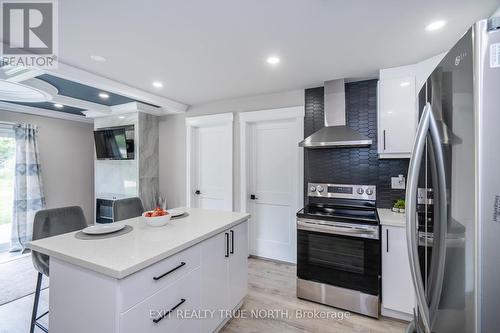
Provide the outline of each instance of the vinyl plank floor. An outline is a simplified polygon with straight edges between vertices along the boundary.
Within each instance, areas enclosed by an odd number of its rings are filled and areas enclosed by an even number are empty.
[[[32,294],[6,304],[0,306],[0,333],[26,333],[30,331],[30,325],[34,294]],[[38,310],[38,316],[48,310],[49,306],[48,302],[49,298],[49,290],[48,288],[41,291],[41,293]],[[44,326],[48,328],[48,315],[40,319],[39,322]],[[36,326],[35,331],[37,333],[44,332]]]
[[[220,331],[224,333],[259,333],[263,332],[284,333],[294,333],[298,332],[315,333],[329,332],[336,333],[403,333],[407,323],[382,317],[378,320],[352,313],[349,317],[341,320],[337,319],[311,319],[297,318],[295,314],[295,310],[310,311],[326,311],[331,314],[336,312],[338,317],[342,310],[299,299],[295,295],[295,287],[296,269],[294,265],[280,263],[254,258],[249,258],[249,288],[242,307],[248,314],[254,313],[259,314],[259,318],[234,318]],[[0,333],[28,333],[33,301],[33,294],[11,302],[0,307]],[[41,294],[39,313],[43,313],[48,307],[48,289],[44,289]],[[43,325],[48,326],[48,321],[46,317],[41,320]],[[37,328],[35,332],[43,332]]]
[[[315,303],[303,300],[297,298],[295,289],[296,269],[295,265],[274,262],[255,258],[249,258],[249,289],[241,310],[246,314],[245,318],[234,318],[220,331],[224,333],[291,332],[300,332],[377,333],[403,333],[408,323],[383,317],[376,319],[352,313],[344,317],[345,311]],[[310,319],[297,317],[296,311],[309,313],[320,312],[330,314],[330,319]],[[266,316],[263,310],[270,310],[269,314]],[[257,319],[252,313],[260,315]]]

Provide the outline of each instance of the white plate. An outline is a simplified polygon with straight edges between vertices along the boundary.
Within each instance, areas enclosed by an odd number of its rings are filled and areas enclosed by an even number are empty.
[[[185,210],[179,209],[171,209],[167,210],[168,212],[171,216],[171,217],[175,217],[183,215],[185,212]]]
[[[82,230],[83,233],[93,235],[106,234],[118,231],[124,228],[125,226],[124,224],[118,223],[110,223],[106,224],[96,224],[88,227]]]

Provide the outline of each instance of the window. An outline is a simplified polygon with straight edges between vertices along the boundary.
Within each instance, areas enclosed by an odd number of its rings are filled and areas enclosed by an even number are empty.
[[[8,250],[10,243],[10,232],[12,221],[12,214],[14,190],[15,151],[15,139],[13,129],[0,125],[0,251],[4,251]]]

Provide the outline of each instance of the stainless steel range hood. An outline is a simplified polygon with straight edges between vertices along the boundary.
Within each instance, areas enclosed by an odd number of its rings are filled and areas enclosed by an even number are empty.
[[[325,82],[324,87],[324,117],[325,127],[317,131],[299,143],[299,147],[310,148],[335,148],[358,147],[366,147],[372,145],[372,140],[365,136],[346,126],[345,97],[345,92],[344,79],[339,79]]]

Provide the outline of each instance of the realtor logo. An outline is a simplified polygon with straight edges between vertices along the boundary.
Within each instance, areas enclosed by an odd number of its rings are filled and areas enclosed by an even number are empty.
[[[2,30],[1,34],[2,38],[2,54],[3,62],[15,66],[29,66],[47,68],[52,68],[56,67],[57,36],[57,3],[54,1],[2,1],[1,6]]]

